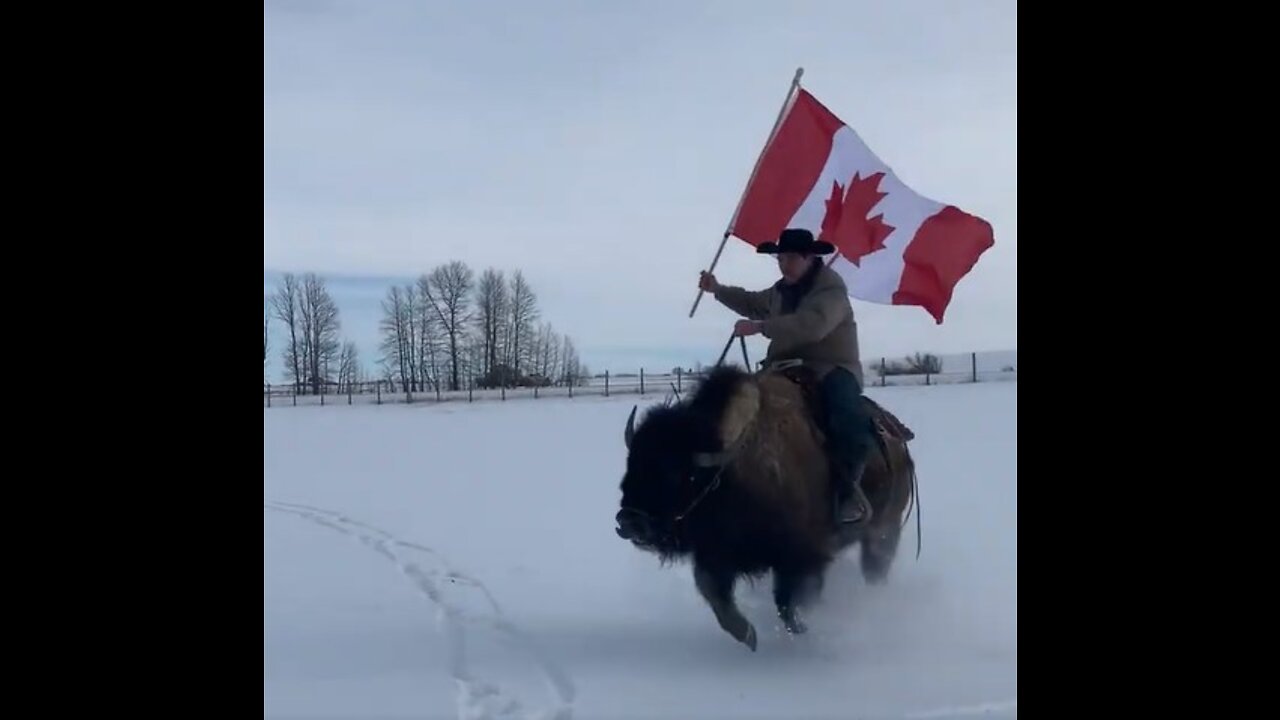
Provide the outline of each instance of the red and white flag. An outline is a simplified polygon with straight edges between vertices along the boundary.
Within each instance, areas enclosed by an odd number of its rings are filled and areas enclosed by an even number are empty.
[[[972,269],[981,254],[995,243],[990,223],[953,206],[924,197],[905,185],[853,130],[805,90],[799,89],[762,155],[729,232],[754,246],[776,239],[785,228],[805,228],[836,246],[838,254],[831,266],[846,280],[850,296],[874,303],[923,306],[940,325],[957,282]]]

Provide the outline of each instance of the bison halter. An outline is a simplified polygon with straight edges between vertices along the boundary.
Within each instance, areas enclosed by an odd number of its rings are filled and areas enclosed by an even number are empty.
[[[695,469],[717,468],[716,473],[703,489],[685,509],[673,518],[673,523],[679,523],[685,518],[714,490],[719,487],[721,478],[725,470],[740,450],[754,423],[754,418],[750,425],[742,430],[734,441],[725,450],[715,453],[694,453],[693,460]],[[691,482],[696,479],[696,471],[688,477]]]
[[[716,472],[707,484],[682,511],[672,517],[671,522],[673,527],[682,522],[713,491],[719,487],[723,473],[740,450],[755,423],[754,418],[750,423],[727,448],[719,452],[709,453],[693,453],[694,472],[688,476],[688,482],[695,482],[699,469],[716,468]],[[625,437],[628,448],[634,431],[635,408],[633,408],[626,427]],[[636,513],[651,521],[657,519],[649,513],[636,508],[628,508],[632,512]]]

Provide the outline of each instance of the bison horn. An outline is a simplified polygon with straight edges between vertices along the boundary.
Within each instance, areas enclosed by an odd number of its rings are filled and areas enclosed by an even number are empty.
[[[631,411],[625,430],[624,438],[627,449],[630,449],[634,435],[634,421],[637,409],[637,406],[633,406],[633,410]]]

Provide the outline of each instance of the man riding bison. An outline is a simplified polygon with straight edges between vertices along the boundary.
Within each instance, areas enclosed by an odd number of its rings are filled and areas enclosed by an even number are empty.
[[[637,425],[634,407],[624,432],[628,453],[616,534],[667,562],[692,556],[696,586],[724,630],[755,651],[757,632],[736,606],[732,591],[738,578],[772,571],[776,612],[790,634],[806,631],[797,610],[821,591],[825,571],[839,551],[861,542],[861,572],[869,582],[883,582],[896,552],[904,514],[915,495],[914,464],[906,447],[913,433],[864,394],[855,320],[844,280],[821,260],[835,248],[802,229],[787,229],[777,241],[761,244],[756,252],[776,255],[782,278],[761,292],[723,285],[704,271],[698,285],[743,318],[734,325],[736,337],[761,333],[771,340],[759,373],[723,365],[712,370],[688,399],[651,408]]]

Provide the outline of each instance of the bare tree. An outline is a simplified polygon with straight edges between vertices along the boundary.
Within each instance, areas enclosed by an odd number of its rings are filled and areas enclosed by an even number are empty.
[[[269,330],[270,308],[270,297],[264,294],[264,376],[267,361],[269,356]]]
[[[524,369],[526,376],[534,376],[540,373],[542,350],[542,326],[536,326],[530,331],[525,350],[527,361]]]
[[[415,364],[423,391],[429,388],[440,389],[443,361],[446,351],[447,343],[443,324],[433,304],[429,299],[432,295],[429,278],[424,275],[419,277],[416,286],[417,294],[414,314],[417,319],[416,326],[417,334],[415,347],[416,359]]]
[[[508,292],[507,308],[498,330],[498,350],[499,364],[503,371],[501,376],[505,385],[510,378],[511,370],[514,363],[512,350],[513,344],[513,330],[511,322],[510,297]]]
[[[478,337],[473,337],[469,343],[469,349],[467,353],[468,365],[464,375],[468,379],[465,386],[470,387],[475,386],[475,379],[479,374],[485,362],[486,349]]]
[[[282,352],[286,376],[294,385],[296,394],[300,392],[305,376],[305,364],[301,329],[299,325],[299,312],[301,291],[297,277],[291,273],[285,273],[282,278],[282,282],[272,300],[272,307],[276,316],[284,325],[288,334],[288,341]]]
[[[567,385],[578,385],[583,378],[587,377],[587,370],[580,362],[573,341],[566,335],[563,339],[563,343],[561,348],[560,375],[561,381]]]
[[[397,392],[396,383],[396,376],[393,370],[390,366],[383,364],[382,367],[382,376],[379,381],[384,384],[388,391],[393,393]]]
[[[532,342],[534,324],[539,316],[536,296],[520,270],[516,270],[512,277],[510,285],[510,307],[511,365],[514,378],[518,381],[521,376],[521,366],[528,367],[527,354]]]
[[[534,353],[535,363],[533,372],[539,376],[553,380],[557,379],[557,366],[561,349],[561,339],[550,324],[540,324],[534,347]]]
[[[490,377],[502,358],[499,347],[500,339],[500,331],[508,318],[508,295],[504,273],[491,267],[485,270],[480,277],[476,292],[476,328],[482,352],[481,365],[477,371],[485,377]]]
[[[447,344],[448,352],[451,390],[459,390],[462,366],[467,359],[462,355],[466,344],[465,329],[472,321],[470,301],[474,283],[474,272],[459,260],[435,268],[427,277],[427,283],[420,283],[420,288],[426,288],[427,298],[439,319]]]
[[[942,364],[939,356],[932,354],[916,352],[913,356],[909,356],[905,358],[908,366],[913,374],[937,374],[942,372]]]
[[[340,392],[350,392],[359,379],[360,372],[357,347],[354,342],[348,341],[343,344],[341,353],[337,380]]]
[[[408,374],[410,365],[408,359],[412,346],[407,320],[407,314],[404,290],[397,285],[388,289],[387,296],[382,302],[383,317],[380,322],[381,339],[380,348],[381,354],[380,363],[391,378],[398,378],[400,383],[406,388],[410,387]]]
[[[323,279],[313,273],[308,273],[304,276],[299,313],[301,321],[305,367],[313,394],[319,394],[323,385],[330,381],[330,366],[336,366],[341,347],[338,335],[340,326],[337,306],[328,292]]]
[[[929,374],[937,374],[941,372],[941,359],[936,355],[916,352],[913,356],[907,356],[901,361],[891,361],[879,363],[874,366],[877,373],[882,376]]]
[[[403,360],[405,367],[404,373],[411,391],[418,391],[423,389],[418,351],[422,326],[420,309],[423,304],[416,285],[408,284],[403,288],[402,319],[405,337],[405,350]]]
[[[559,377],[562,373],[563,355],[563,343],[564,337],[552,330],[550,337],[550,343],[548,353],[548,362],[547,367],[544,373],[547,377],[554,379]]]

